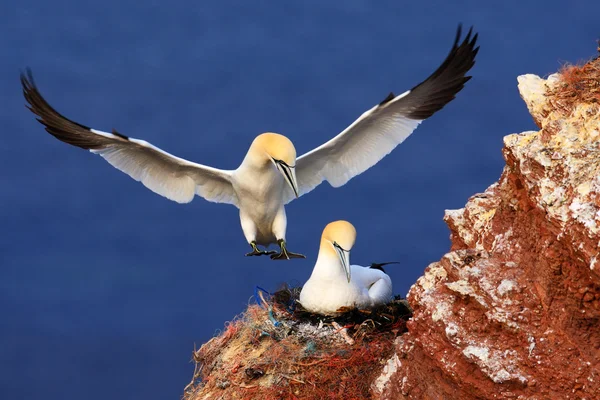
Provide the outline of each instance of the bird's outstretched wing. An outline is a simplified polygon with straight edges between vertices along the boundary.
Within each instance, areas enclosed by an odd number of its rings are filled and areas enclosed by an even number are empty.
[[[237,197],[231,182],[231,171],[222,170],[191,162],[172,155],[145,141],[127,137],[115,131],[111,133],[95,130],[66,118],[51,107],[41,95],[34,82],[31,71],[27,71],[27,75],[21,73],[21,82],[25,98],[31,111],[38,116],[37,120],[45,126],[47,132],[64,142],[90,151],[101,156],[113,166],[140,182],[154,192],[179,203],[189,203],[196,193],[209,201],[237,205]]]
[[[392,92],[379,104],[364,113],[346,129],[329,141],[298,158],[296,164],[296,173],[300,195],[308,193],[326,179],[333,187],[342,186],[355,176],[360,174],[377,163],[410,135],[422,121],[441,109],[452,100],[470,78],[466,73],[473,67],[479,47],[476,48],[477,34],[473,35],[472,27],[461,43],[461,27],[459,25],[454,43],[447,57],[437,70],[425,80],[410,90],[395,97]],[[287,197],[288,202],[295,198],[291,190]]]

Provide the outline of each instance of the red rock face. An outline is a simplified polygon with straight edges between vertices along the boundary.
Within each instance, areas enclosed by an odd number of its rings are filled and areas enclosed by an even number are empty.
[[[414,310],[414,317],[408,324],[409,332],[396,340],[396,353],[372,387],[376,398],[397,399],[600,399],[600,107],[596,104],[577,104],[572,108],[563,106],[551,93],[561,88],[560,76],[554,74],[546,81],[531,74],[519,78],[519,90],[541,131],[505,136],[503,150],[506,166],[498,183],[471,198],[463,209],[446,212],[445,219],[451,231],[452,249],[438,262],[431,264],[410,291],[408,299]]]

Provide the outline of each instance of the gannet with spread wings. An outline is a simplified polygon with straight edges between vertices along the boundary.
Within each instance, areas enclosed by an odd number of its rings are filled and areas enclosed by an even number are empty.
[[[31,72],[21,75],[22,88],[30,110],[35,113],[48,132],[63,142],[88,150],[102,157],[116,168],[124,172],[156,193],[179,203],[188,203],[197,195],[211,202],[232,204],[239,209],[242,230],[253,251],[245,255],[271,255],[271,259],[287,259],[305,256],[288,251],[285,239],[287,223],[285,204],[309,192],[325,180],[333,187],[339,187],[374,165],[408,137],[422,121],[441,109],[452,100],[470,78],[466,74],[474,64],[478,50],[476,46],[477,34],[472,35],[472,28],[462,42],[460,25],[454,43],[447,57],[435,72],[414,88],[396,96],[391,93],[380,103],[364,113],[346,129],[329,141],[297,158],[294,144],[282,134],[264,133],[255,138],[239,167],[234,170],[222,170],[182,159],[166,152],[145,141],[128,137],[116,131],[106,132],[94,129],[73,121],[60,114],[45,101],[34,82]],[[280,247],[280,253],[258,249],[258,245],[267,246],[276,242]]]

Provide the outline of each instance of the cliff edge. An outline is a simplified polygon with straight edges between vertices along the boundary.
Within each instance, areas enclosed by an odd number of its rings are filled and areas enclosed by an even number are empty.
[[[389,363],[391,371],[374,389],[376,397],[390,399],[600,399],[600,58],[582,66],[569,66],[545,80],[535,75],[525,75],[518,78],[519,91],[540,130],[505,136],[503,152],[506,164],[500,179],[483,193],[472,196],[463,209],[446,211],[444,218],[451,231],[452,249],[438,262],[431,264],[409,292],[408,300],[415,312],[408,324],[408,332],[396,340],[396,351]]]
[[[503,152],[506,163],[500,179],[484,192],[471,197],[463,209],[446,211],[444,218],[451,230],[452,250],[439,261],[428,266],[423,275],[412,287],[407,298],[414,315],[407,322],[408,311],[387,323],[365,316],[357,323],[300,319],[284,305],[264,298],[228,326],[224,332],[195,351],[196,370],[184,396],[188,399],[321,398],[441,399],[600,399],[600,58],[581,66],[569,66],[545,80],[532,74],[518,77],[519,92],[540,130],[505,136]]]

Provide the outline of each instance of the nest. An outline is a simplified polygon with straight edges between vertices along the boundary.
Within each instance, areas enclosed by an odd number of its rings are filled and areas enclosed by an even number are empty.
[[[587,103],[600,105],[600,55],[594,59],[588,62],[577,65],[565,64],[559,71],[559,81],[549,92],[547,96],[554,106],[567,112],[571,112],[577,104]]]
[[[406,331],[406,322],[411,315],[411,311],[406,301],[398,297],[388,304],[369,310],[343,309],[338,316],[330,317],[313,314],[305,310],[296,302],[301,288],[286,288],[271,294],[259,289],[255,296],[257,303],[249,306],[245,312],[227,324],[224,331],[194,352],[195,371],[192,381],[185,389],[184,398],[188,400],[211,399],[284,399],[329,398],[358,399],[370,397],[371,383],[381,372],[386,361],[393,355],[395,338]]]

